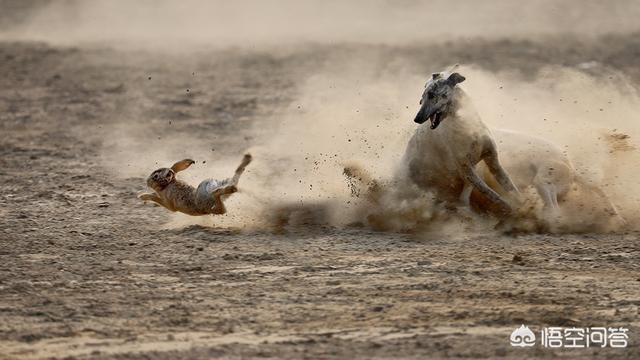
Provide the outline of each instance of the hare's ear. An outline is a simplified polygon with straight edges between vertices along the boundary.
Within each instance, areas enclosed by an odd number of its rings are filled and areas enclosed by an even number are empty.
[[[172,165],[171,169],[176,173],[178,172],[186,169],[195,162],[196,161],[194,161],[190,159],[184,159]]]

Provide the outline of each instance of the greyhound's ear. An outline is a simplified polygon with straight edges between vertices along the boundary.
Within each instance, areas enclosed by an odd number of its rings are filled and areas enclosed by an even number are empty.
[[[439,78],[440,76],[441,78],[441,73],[435,72],[437,73],[432,73],[432,80],[435,80]]]
[[[447,79],[447,82],[452,86],[454,86],[464,81],[466,78],[460,74],[456,72],[452,73],[451,73]]]
[[[172,165],[171,170],[172,170],[176,173],[178,172],[186,169],[196,161],[194,161],[190,159],[184,159]]]

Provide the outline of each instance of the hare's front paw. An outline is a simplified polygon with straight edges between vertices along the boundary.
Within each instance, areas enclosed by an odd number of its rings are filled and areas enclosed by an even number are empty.
[[[154,199],[154,195],[152,194],[146,193],[142,193],[144,194],[139,194],[137,197],[141,200],[145,201],[149,201]]]

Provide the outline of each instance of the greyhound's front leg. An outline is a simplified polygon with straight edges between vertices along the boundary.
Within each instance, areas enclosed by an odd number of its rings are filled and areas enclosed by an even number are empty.
[[[493,147],[483,159],[485,162],[489,170],[495,178],[505,191],[510,192],[514,192],[515,194],[519,194],[519,191],[513,182],[508,174],[501,165],[499,161],[497,151]]]
[[[497,193],[493,190],[479,177],[475,171],[474,167],[468,164],[463,165],[461,170],[464,180],[469,183],[474,187],[482,194],[488,198],[490,202],[499,207],[504,214],[508,214],[512,212],[511,206]]]
[[[465,182],[462,193],[461,194],[459,199],[460,199],[464,206],[469,208],[471,207],[470,202],[470,197],[473,189],[473,185],[469,182]]]

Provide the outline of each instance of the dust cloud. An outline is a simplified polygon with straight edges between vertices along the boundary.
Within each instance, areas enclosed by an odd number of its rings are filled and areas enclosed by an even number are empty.
[[[634,150],[637,146],[640,133],[637,120],[637,111],[640,101],[637,91],[621,72],[596,64],[585,64],[583,69],[556,67],[547,67],[540,72],[534,81],[529,82],[507,73],[492,74],[470,69],[466,86],[483,118],[490,127],[516,130],[549,140],[564,150],[574,164],[580,183],[585,183],[602,190],[633,229],[640,225],[633,223],[640,204],[640,185],[635,174],[640,158]],[[576,231],[595,223],[600,225],[599,230],[619,227],[623,224],[612,225],[605,221],[608,217],[604,208],[602,196],[582,188],[569,193],[564,210],[564,229]]]
[[[632,0],[605,2],[594,0],[579,0],[563,1],[543,0],[524,3],[507,0],[496,0],[480,3],[472,0],[392,1],[388,0],[322,1],[297,1],[293,0],[261,1],[150,0],[132,1],[121,0],[101,1],[37,1],[30,7],[17,0],[3,0],[3,6],[22,9],[22,21],[3,26],[0,19],[0,39],[36,40],[65,45],[96,43],[125,44],[183,50],[186,45],[251,48],[304,42],[327,43],[374,43],[403,44],[412,42],[474,37],[495,38],[508,36],[513,39],[555,34],[595,35],[636,31],[640,28],[636,20],[640,15],[640,3]]]
[[[440,228],[457,228],[462,223],[486,223],[474,214],[464,214],[452,220],[430,195],[410,187],[398,191],[393,178],[407,142],[416,126],[412,121],[427,74],[420,72],[401,58],[386,57],[383,65],[380,59],[342,59],[310,68],[306,77],[298,80],[297,97],[274,117],[261,119],[250,132],[252,144],[248,150],[255,158],[241,181],[241,191],[226,202],[233,213],[213,220],[216,225],[259,229],[299,213],[300,221],[317,221],[339,226],[366,224],[396,231],[412,231],[434,222],[450,224]],[[189,51],[203,47],[267,49],[275,45],[358,43],[405,45],[414,42],[443,44],[443,40],[478,38],[542,39],[546,36],[576,34],[582,37],[639,31],[640,2],[632,1],[538,1],[525,4],[502,0],[488,2],[462,1],[348,1],[303,2],[288,0],[270,2],[248,1],[113,1],[40,1],[15,24],[0,24],[0,40],[38,40],[60,45],[107,44]],[[640,160],[635,151],[640,130],[634,121],[639,99],[634,87],[619,73],[598,63],[586,63],[576,67],[546,67],[531,78],[515,72],[490,72],[470,64],[460,70],[468,79],[463,85],[489,127],[511,129],[546,138],[566,150],[583,180],[601,188],[634,229],[633,216],[639,208],[638,183],[633,172]],[[144,126],[120,124],[113,127],[105,142],[104,166],[122,177],[144,177],[156,167],[165,167],[182,158],[211,159],[210,142],[177,136],[162,139],[162,146],[150,147]],[[179,175],[193,185],[208,177],[224,178],[231,175],[242,153],[197,166]],[[342,173],[348,164],[356,164],[387,189],[374,207],[364,191],[349,183]],[[601,217],[596,211],[582,217],[587,196],[573,193],[576,205],[567,207],[558,231],[575,231]],[[168,227],[192,223],[211,224],[212,220],[177,215]],[[537,206],[535,218],[544,218],[538,201],[532,200]]]
[[[497,221],[472,213],[452,213],[429,194],[394,177],[409,139],[417,125],[412,121],[427,75],[419,74],[400,60],[382,65],[375,59],[354,59],[344,62],[331,61],[313,70],[297,89],[297,96],[274,116],[255,123],[247,132],[253,140],[245,151],[253,154],[254,160],[240,181],[240,192],[226,200],[229,213],[223,216],[195,218],[176,214],[167,227],[180,227],[192,224],[224,226],[246,229],[268,229],[293,223],[329,224],[340,227],[358,224],[381,230],[424,233],[462,231],[476,232],[491,229]],[[584,68],[550,67],[542,69],[533,80],[515,72],[490,72],[474,66],[463,66],[458,70],[468,78],[461,86],[467,92],[483,120],[489,127],[514,130],[546,139],[563,149],[573,162],[579,177],[585,182],[602,189],[631,227],[636,228],[634,215],[640,208],[640,185],[635,174],[640,158],[635,150],[640,134],[636,119],[640,99],[635,89],[619,72],[596,64]],[[204,139],[167,136],[150,148],[146,126],[130,123],[113,128],[105,143],[105,166],[122,177],[145,177],[156,168],[169,166],[178,159],[190,157],[200,162],[181,174],[181,178],[194,185],[209,177],[230,178],[243,153],[212,159],[211,144]],[[527,232],[540,228],[530,222],[547,224],[545,231],[566,232],[622,230],[621,224],[611,224],[599,196],[578,189],[570,194],[559,217],[550,219],[542,208],[542,203],[533,189],[521,189],[527,198],[525,202],[535,208],[518,227]],[[361,184],[355,183],[343,175],[344,167],[353,165],[363,170],[367,179]],[[366,184],[375,181],[383,191],[375,201],[371,201]]]
[[[356,60],[351,66],[343,64],[310,77],[301,89],[299,97],[291,103],[284,118],[275,120],[274,127],[262,125],[256,130],[258,143],[252,150],[257,160],[243,185],[266,206],[261,214],[250,214],[251,218],[265,218],[264,213],[277,212],[278,204],[321,205],[326,209],[326,221],[334,226],[362,223],[381,229],[397,231],[448,231],[454,228],[478,231],[478,224],[489,228],[496,223],[474,214],[457,214],[453,216],[428,194],[393,178],[409,138],[417,125],[412,121],[424,80],[423,76],[395,71],[375,71],[376,67]],[[602,190],[624,218],[635,228],[634,215],[640,208],[640,185],[634,173],[640,160],[635,150],[640,133],[636,119],[639,100],[638,94],[622,75],[610,69],[582,70],[559,67],[547,67],[532,81],[512,72],[493,73],[471,66],[459,69],[468,79],[462,86],[470,96],[482,118],[490,127],[514,130],[546,139],[563,149],[573,162],[581,182],[592,185]],[[522,189],[528,205],[534,204],[536,209],[520,226],[522,230],[536,229],[526,221],[545,222],[547,232],[620,231],[623,223],[611,222],[602,196],[580,188],[578,182],[562,207],[562,213],[552,219],[543,211],[541,201],[533,189]],[[354,185],[342,175],[344,167],[353,164],[366,171],[366,175],[385,188],[381,196],[373,202],[368,198],[366,186]],[[246,209],[248,198],[231,198],[235,209]],[[264,128],[276,129],[265,133]]]

